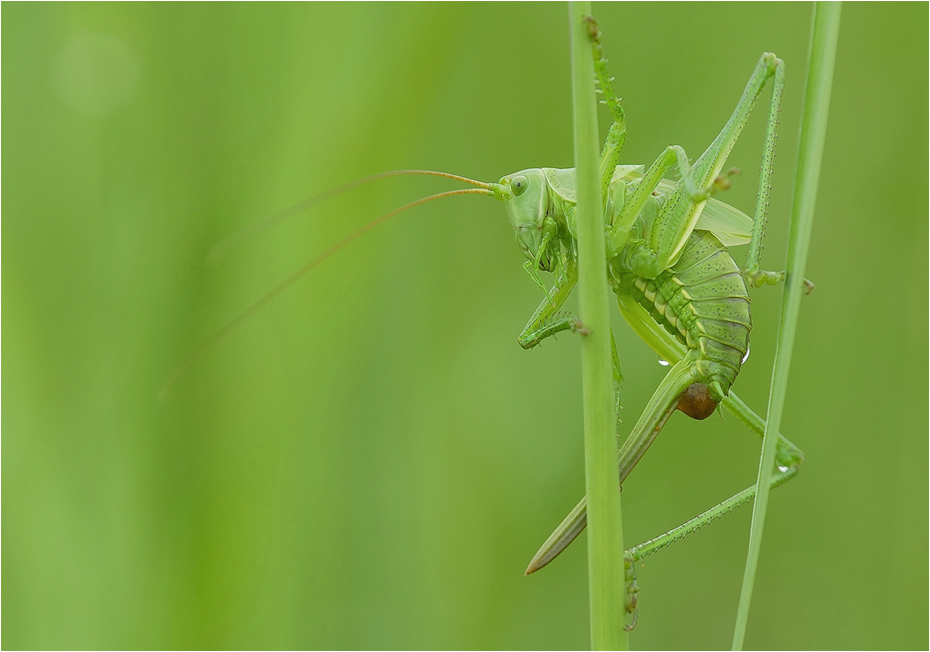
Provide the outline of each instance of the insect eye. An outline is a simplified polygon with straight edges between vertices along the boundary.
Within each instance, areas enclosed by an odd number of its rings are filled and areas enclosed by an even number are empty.
[[[519,196],[526,190],[528,183],[526,177],[519,175],[521,176],[514,177],[511,182],[511,188],[515,196]]]

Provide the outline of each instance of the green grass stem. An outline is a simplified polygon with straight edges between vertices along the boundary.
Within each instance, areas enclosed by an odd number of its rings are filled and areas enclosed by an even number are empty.
[[[594,650],[628,650],[628,638],[624,630],[625,598],[622,532],[612,376],[608,294],[603,212],[598,166],[598,133],[592,45],[584,17],[591,13],[590,2],[572,2],[570,12],[575,166],[576,170],[580,317],[589,333],[583,337],[582,349],[586,484],[588,500],[588,534],[591,643]]]
[[[838,2],[814,3],[808,70],[799,143],[798,166],[791,214],[786,287],[784,293],[763,445],[751,526],[749,547],[732,646],[733,651],[742,649],[759,555],[778,435],[786,391],[791,356],[801,298],[825,137],[839,27],[840,6]]]

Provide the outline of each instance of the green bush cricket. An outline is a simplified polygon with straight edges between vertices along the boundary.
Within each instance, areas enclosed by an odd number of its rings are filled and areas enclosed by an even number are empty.
[[[760,270],[760,258],[774,153],[777,117],[784,85],[784,64],[771,52],[761,56],[734,111],[716,139],[692,165],[681,147],[669,146],[651,166],[618,165],[626,135],[624,112],[612,87],[600,45],[600,33],[592,20],[590,24],[597,84],[614,119],[600,157],[609,282],[621,312],[633,330],[671,366],[619,451],[620,482],[624,481],[676,409],[703,420],[722,404],[761,437],[765,422],[730,390],[749,349],[749,334],[752,326],[748,287],[779,282],[785,274]],[[546,295],[517,339],[522,348],[531,349],[548,337],[567,330],[585,334],[585,325],[560,311],[577,282],[574,169],[535,168],[508,175],[496,183],[486,183],[447,173],[419,170],[401,170],[366,177],[298,204],[221,242],[211,254],[214,258],[255,231],[274,225],[338,193],[379,178],[402,175],[437,175],[478,187],[430,195],[393,210],[363,227],[306,264],[242,313],[177,368],[165,385],[163,392],[210,347],[322,261],[364,233],[405,210],[436,199],[463,194],[484,194],[502,201],[526,261],[525,270]],[[766,83],[772,86],[757,203],[753,219],[712,196],[728,187],[733,170],[723,171],[726,160]],[[634,564],[647,555],[683,537],[753,498],[756,488],[751,486],[684,524],[624,552],[628,579],[627,611],[633,616],[628,628],[635,626],[637,594]],[[532,573],[549,563],[586,527],[586,504],[584,498],[538,550],[525,572]],[[798,448],[780,436],[777,457],[778,471],[771,484],[777,486],[794,476],[804,456]],[[749,243],[746,269],[740,270],[726,248]],[[614,344],[614,386],[618,411],[622,379],[619,358]],[[539,275],[543,271],[553,273],[556,283],[550,289]],[[679,173],[677,182],[663,178],[669,170]]]

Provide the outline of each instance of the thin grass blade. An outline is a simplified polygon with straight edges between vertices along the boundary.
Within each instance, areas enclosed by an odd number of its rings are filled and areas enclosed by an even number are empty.
[[[814,4],[809,63],[800,136],[798,164],[791,218],[788,257],[788,273],[784,295],[761,460],[758,475],[747,559],[732,646],[733,651],[742,649],[759,555],[778,435],[787,387],[787,381],[801,298],[804,291],[803,282],[824,145],[839,27],[840,2]]]
[[[579,282],[580,316],[590,333],[582,339],[582,356],[586,482],[588,500],[589,588],[592,647],[596,650],[628,649],[628,638],[624,629],[625,595],[622,534],[614,407],[604,224],[599,175],[598,130],[594,79],[595,75],[592,44],[585,17],[591,14],[590,2],[573,2],[570,6],[572,77],[579,256]]]

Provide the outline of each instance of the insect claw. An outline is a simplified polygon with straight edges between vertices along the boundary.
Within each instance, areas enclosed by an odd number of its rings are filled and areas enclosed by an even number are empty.
[[[628,624],[624,624],[624,630],[628,632],[633,630],[636,626],[638,621],[638,609],[633,614],[632,621]]]
[[[572,327],[572,331],[584,336],[590,335],[591,331],[583,324],[580,319],[575,318]]]

